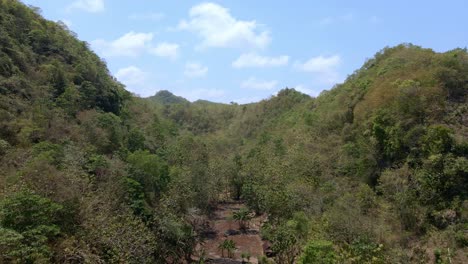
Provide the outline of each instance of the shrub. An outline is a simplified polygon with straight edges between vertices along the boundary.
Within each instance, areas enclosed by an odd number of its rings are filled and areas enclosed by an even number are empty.
[[[0,239],[1,259],[24,263],[47,262],[52,255],[51,249],[49,247],[49,243],[60,233],[60,229],[58,225],[59,220],[58,217],[62,209],[61,205],[55,203],[48,199],[34,194],[28,191],[22,191],[6,198],[0,204]]]
[[[309,241],[305,247],[302,254],[299,259],[298,264],[308,264],[312,263],[323,264],[329,264],[336,263],[337,259],[336,253],[333,247],[333,243],[329,241],[321,240],[316,240],[312,241]]]

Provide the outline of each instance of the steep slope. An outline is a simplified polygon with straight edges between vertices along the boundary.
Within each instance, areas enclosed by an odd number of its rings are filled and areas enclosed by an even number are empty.
[[[36,8],[29,8],[16,0],[0,0],[0,263],[132,263],[179,263],[189,258],[197,242],[188,209],[196,206],[205,210],[209,201],[198,193],[206,193],[205,188],[195,181],[190,180],[196,168],[197,177],[206,175],[206,159],[189,163],[179,162],[176,155],[181,152],[190,160],[196,160],[182,150],[200,148],[193,156],[202,155],[203,145],[189,137],[184,137],[182,149],[177,147],[178,129],[176,124],[157,115],[154,107],[142,99],[132,97],[109,73],[104,62],[63,25],[43,19]]]
[[[86,109],[98,109],[116,114],[120,113],[124,100],[130,96],[110,75],[101,59],[89,50],[86,43],[76,40],[73,33],[67,30],[65,25],[60,25],[43,19],[36,13],[13,1],[1,0],[0,5],[0,92],[2,96],[0,101],[1,121],[1,137],[12,143],[24,143],[33,137],[33,141],[48,140],[60,135],[46,133],[46,126],[54,126],[56,119],[65,119],[69,116]],[[35,127],[19,126],[20,122],[29,122],[34,119],[38,119],[45,116],[53,116],[50,121],[42,124],[36,122]],[[36,116],[30,116],[34,111]],[[67,130],[59,132],[66,134]]]

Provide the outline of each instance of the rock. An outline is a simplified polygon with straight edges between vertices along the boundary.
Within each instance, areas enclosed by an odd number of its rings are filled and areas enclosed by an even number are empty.
[[[241,233],[239,230],[228,229],[228,230],[224,232],[225,237],[226,236],[230,236],[242,234]]]

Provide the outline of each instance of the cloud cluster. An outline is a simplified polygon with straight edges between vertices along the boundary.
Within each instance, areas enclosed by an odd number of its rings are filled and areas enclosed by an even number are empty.
[[[200,99],[213,99],[218,100],[225,96],[226,92],[224,90],[218,89],[207,89],[201,88],[203,89],[192,89],[188,91],[184,91],[180,92],[182,96],[186,98],[190,101],[194,101]]]
[[[201,48],[214,47],[244,47],[265,48],[271,41],[270,32],[261,29],[259,24],[255,21],[247,21],[239,20],[232,16],[228,9],[214,3],[202,3],[191,8],[189,12],[189,20],[183,20],[178,24],[178,29],[183,30],[187,30],[196,34],[202,39]]]
[[[152,43],[154,35],[151,33],[140,33],[131,31],[112,41],[108,41],[100,39],[96,40],[91,43],[94,49],[106,57],[137,57],[145,53],[149,53],[159,57],[165,57],[173,60],[178,58],[180,53],[180,45],[173,43],[163,42],[153,45]]]
[[[150,49],[150,53],[160,57],[165,57],[169,58],[173,60],[177,59],[179,55],[179,51],[180,47],[179,45],[174,43],[162,42],[163,43],[159,43],[156,47]]]
[[[266,68],[286,66],[290,65],[290,57],[286,55],[270,56],[261,54],[258,50],[266,48],[272,41],[269,31],[254,20],[242,20],[232,15],[229,9],[214,3],[206,2],[193,6],[189,11],[189,18],[179,21],[175,31],[186,31],[195,34],[201,41],[196,48],[200,49],[213,48],[241,48],[245,52],[240,54],[238,58],[231,62],[231,67],[238,69],[249,68]],[[154,33],[137,32],[131,31],[113,40],[107,40],[99,39],[92,42],[93,48],[105,57],[138,57],[144,54],[149,54],[159,57],[175,60],[180,57],[181,47],[178,43],[162,42],[154,43]],[[310,74],[314,84],[322,86],[333,84],[341,81],[338,69],[342,62],[341,56],[337,55],[326,56],[320,55],[304,61],[296,61],[291,67],[297,71]],[[148,84],[149,74],[134,65],[117,70],[116,77],[133,92],[144,96],[148,96]],[[239,83],[241,88],[265,91],[275,90],[278,86],[278,80],[263,80],[255,77],[251,77]],[[200,78],[208,75],[208,67],[199,62],[188,62],[181,64],[183,75],[187,78]],[[104,10],[104,0],[77,0],[70,5],[68,9],[79,9],[91,12],[99,12]],[[207,98],[218,98],[225,95],[224,90],[210,89],[199,89],[185,95],[191,99]],[[156,12],[131,14],[127,19],[138,20],[156,21],[163,18],[164,14]],[[354,20],[352,13],[343,16],[327,17],[318,22],[322,25]],[[294,89],[314,96],[318,95],[315,89],[308,88],[300,83]]]
[[[150,74],[135,66],[130,66],[128,67],[119,69],[115,74],[116,78],[125,85],[128,90],[140,96],[148,96],[152,95],[154,91],[148,87],[149,80],[149,75]]]
[[[255,53],[245,53],[247,54],[243,54],[231,64],[235,68],[260,67],[270,67],[283,66],[288,64],[289,60],[289,56],[284,56],[286,55],[275,57],[273,57],[261,56]]]
[[[105,56],[120,56],[135,57],[141,55],[146,49],[150,48],[150,44],[153,38],[153,33],[139,33],[131,31],[125,34],[119,38],[110,42],[105,40],[100,39],[96,40],[91,43],[97,51],[101,52]]]
[[[195,78],[202,77],[206,75],[208,71],[208,69],[207,67],[195,62],[189,62],[185,64],[184,75],[187,77],[191,78]]]
[[[318,81],[325,84],[333,84],[338,82],[341,80],[338,71],[338,67],[341,63],[341,59],[339,55],[335,55],[326,57],[327,56],[320,56],[314,57],[304,62],[297,62],[293,65],[297,70],[311,73],[315,74]]]
[[[277,85],[278,83],[276,80],[268,81],[258,79],[254,77],[250,77],[250,78],[246,80],[241,83],[241,87],[244,88],[259,90],[270,90],[274,89]]]
[[[92,13],[96,13],[104,11],[105,7],[104,2],[104,0],[76,0],[69,5],[67,9],[69,11],[75,10],[76,9],[81,10]]]

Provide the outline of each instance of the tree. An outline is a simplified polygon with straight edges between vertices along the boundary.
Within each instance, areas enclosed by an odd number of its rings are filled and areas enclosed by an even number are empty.
[[[249,222],[252,218],[250,214],[250,212],[247,208],[243,208],[238,211],[233,213],[233,219],[239,223],[239,228],[242,230],[246,230],[249,226]]]
[[[301,264],[310,264],[314,263],[319,264],[333,264],[337,262],[337,256],[335,251],[333,247],[333,243],[329,241],[321,240],[314,240],[308,242],[304,249],[302,254],[299,258],[298,263]]]
[[[169,173],[167,164],[160,158],[156,155],[152,154],[147,151],[138,150],[128,156],[127,160],[130,166],[129,171],[130,177],[139,182],[144,189],[148,202],[152,202],[153,199],[160,197],[161,193],[165,190],[169,181]]]
[[[365,263],[380,264],[387,263],[384,257],[383,252],[383,245],[375,243],[367,239],[359,238],[354,241],[350,244],[345,245],[340,255],[340,262],[346,261],[350,263],[357,263],[355,264]]]
[[[453,132],[448,128],[439,124],[438,126],[433,126],[429,127],[426,135],[423,139],[423,145],[422,147],[423,151],[430,155],[445,153],[449,152],[453,148],[454,144],[454,140],[452,136]]]
[[[145,146],[145,137],[143,133],[138,129],[136,128],[132,128],[132,129],[129,133],[127,141],[127,147],[129,151],[133,152],[139,150],[143,150]]]
[[[296,233],[295,226],[283,222],[277,226],[265,226],[262,230],[262,236],[272,243],[271,248],[275,255],[275,262],[283,264],[293,264],[297,256],[300,251],[300,247],[299,240]]]
[[[218,247],[219,250],[220,248],[222,255],[223,258],[224,256],[224,252],[226,249],[228,258],[233,258],[233,253],[236,248],[236,245],[234,241],[229,239],[225,239]]]
[[[0,258],[6,261],[11,260],[15,262],[30,263],[45,261],[49,261],[52,254],[51,250],[49,246],[56,236],[60,234],[59,220],[59,216],[62,210],[62,206],[38,195],[36,195],[29,191],[25,190],[12,195],[0,202],[0,245],[1,253]]]
[[[234,199],[239,200],[241,196],[242,192],[243,185],[245,180],[242,174],[241,175],[242,163],[241,156],[237,153],[233,159],[232,166],[229,177],[229,182],[233,190]]]

